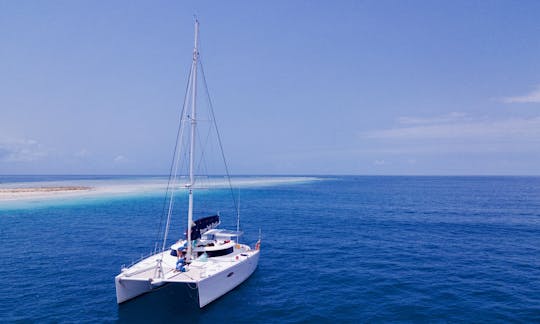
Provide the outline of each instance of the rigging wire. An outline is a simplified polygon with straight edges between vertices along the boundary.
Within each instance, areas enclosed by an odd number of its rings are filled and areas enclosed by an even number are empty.
[[[182,127],[185,120],[185,111],[189,97],[188,93],[192,86],[191,82],[193,71],[191,68],[185,89],[185,94],[181,114],[181,121],[178,127],[174,150],[169,173],[169,177],[166,190],[166,194],[163,201],[163,206],[158,229],[155,250],[162,234],[164,234],[162,249],[163,252],[165,247],[170,224],[170,220],[173,207],[174,186],[176,185],[178,166],[179,154],[182,149],[182,141],[184,128]],[[229,168],[224,153],[223,146],[214,111],[213,106],[208,87],[201,58],[199,57],[199,64],[201,69],[201,73],[209,106],[210,110],[210,118],[216,131],[217,137],[222,159],[224,164],[229,188],[235,209],[238,215],[237,224],[237,229],[239,229],[239,204],[234,193]],[[166,209],[168,209],[167,214],[167,222],[163,230],[163,221]],[[205,142],[208,142],[209,132],[206,136]],[[202,154],[205,154],[204,149]],[[169,202],[167,205],[167,199]]]
[[[177,134],[174,149],[170,167],[169,176],[166,189],[166,193],[163,201],[163,205],[157,234],[156,239],[155,250],[161,238],[163,225],[163,220],[165,212],[167,205],[167,201],[169,197],[169,193],[171,195],[170,199],[172,200],[172,196],[173,194],[171,186],[171,182],[175,183],[176,175],[173,179],[173,170],[178,164],[178,154],[179,150],[178,147],[180,140],[182,136],[184,115],[185,111],[188,93],[190,86],[190,82],[192,74],[191,68],[187,79],[183,104],[180,116],[180,122],[177,130]],[[167,215],[170,216],[171,211],[169,209]],[[164,242],[165,245],[165,239]]]
[[[207,96],[211,115],[213,123],[215,128],[223,162],[224,163],[230,191],[233,201],[236,212],[237,210],[237,215],[239,215],[239,208],[237,200],[234,194],[234,191],[232,185],[229,169],[225,156],[224,152],[221,138],[217,124],[214,111],[212,102],[208,88],[207,84],[203,65],[201,60],[199,57],[199,62],[201,69],[201,73]],[[240,223],[238,218],[237,223],[238,229]]]

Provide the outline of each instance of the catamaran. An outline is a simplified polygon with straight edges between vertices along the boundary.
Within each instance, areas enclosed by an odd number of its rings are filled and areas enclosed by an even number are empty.
[[[193,221],[194,209],[194,193],[199,189],[197,176],[195,175],[196,163],[195,159],[198,116],[197,111],[197,79],[200,62],[199,51],[199,22],[195,19],[195,31],[193,56],[179,129],[173,163],[170,183],[179,190],[187,191],[188,198],[187,219],[188,229],[183,237],[171,245],[167,246],[175,195],[175,190],[171,191],[163,238],[162,246],[151,255],[128,267],[122,267],[121,272],[115,278],[117,303],[121,304],[144,294],[156,292],[166,285],[171,285],[173,289],[185,290],[201,309],[205,306],[233,289],[250,277],[257,267],[260,251],[260,238],[253,248],[240,242],[241,233],[237,219],[236,230],[227,230],[218,228],[221,222],[219,213]],[[187,156],[187,175],[183,178],[177,173],[178,166],[182,163],[180,157],[184,152]],[[222,154],[229,185],[231,184],[227,165]],[[184,146],[179,144],[185,136],[188,144]],[[178,184],[179,178],[188,181],[182,185]],[[218,131],[217,135],[220,148],[222,147]],[[204,71],[201,66],[202,77],[205,83]],[[216,126],[212,107],[211,116]],[[238,208],[236,201],[234,206]]]

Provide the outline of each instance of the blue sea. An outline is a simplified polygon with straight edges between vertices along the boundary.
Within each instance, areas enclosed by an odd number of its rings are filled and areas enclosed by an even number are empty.
[[[241,220],[246,242],[254,243],[262,232],[261,257],[257,271],[242,285],[201,310],[179,303],[167,294],[141,298],[120,308],[116,303],[114,278],[123,264],[128,264],[153,250],[163,209],[164,195],[161,191],[95,197],[91,199],[71,198],[13,203],[0,203],[0,322],[193,322],[206,323],[363,322],[540,322],[540,177],[470,177],[336,176],[293,182],[266,184],[264,178],[258,178],[259,184],[240,188]],[[0,183],[32,182],[38,186],[41,181],[124,181],[124,177],[33,177],[0,177]],[[178,223],[173,223],[171,243],[183,232],[183,207],[178,208]],[[204,199],[221,205],[227,196],[226,190],[204,193]],[[224,227],[234,228],[237,216],[233,213],[222,213]]]

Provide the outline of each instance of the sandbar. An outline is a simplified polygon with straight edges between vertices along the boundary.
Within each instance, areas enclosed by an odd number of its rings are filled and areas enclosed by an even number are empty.
[[[0,184],[0,207],[4,203],[29,201],[33,202],[61,200],[82,198],[113,197],[128,196],[144,194],[165,194],[167,187],[167,177],[153,177],[152,178],[102,179],[94,180],[78,179],[54,181],[7,183]],[[234,187],[243,188],[283,185],[314,181],[323,179],[312,177],[283,177],[248,176],[231,178]],[[223,177],[200,178],[197,183],[202,188],[229,188],[229,182]],[[186,188],[182,181],[186,179],[178,179],[172,186],[173,190],[180,190]]]
[[[56,196],[66,194],[80,193],[92,191],[94,188],[87,186],[44,186],[40,187],[24,187],[4,188],[0,188],[0,201],[4,200],[14,200],[34,198],[46,198],[52,196]]]
[[[40,192],[38,193],[49,192],[67,192],[72,191],[89,190],[93,189],[91,187],[83,186],[63,186],[59,187],[41,187],[19,188],[0,188],[0,194],[5,193],[33,193]]]

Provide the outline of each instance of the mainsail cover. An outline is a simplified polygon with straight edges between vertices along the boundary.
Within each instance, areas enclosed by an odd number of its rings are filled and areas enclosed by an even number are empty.
[[[205,233],[207,231],[216,227],[220,224],[219,215],[212,215],[214,216],[209,216],[199,219],[194,222],[195,224],[192,226],[191,231],[191,240],[193,240],[201,238],[201,235]]]

